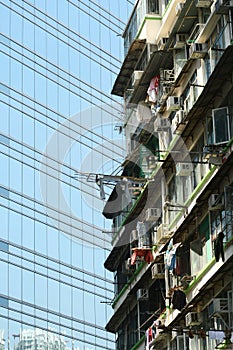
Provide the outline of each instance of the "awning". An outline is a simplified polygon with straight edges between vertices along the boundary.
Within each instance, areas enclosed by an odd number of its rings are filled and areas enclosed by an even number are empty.
[[[107,202],[106,203],[102,213],[107,219],[112,219],[118,216],[122,213],[129,203],[125,199],[125,192],[122,188],[120,184],[118,182],[114,188]]]
[[[122,97],[124,96],[124,92],[128,83],[128,82],[132,75],[139,58],[141,52],[142,52],[146,45],[146,39],[138,39],[134,40],[130,47],[122,65],[120,72],[118,75],[113,87],[111,94],[117,95]]]
[[[106,219],[112,219],[120,215],[125,209],[129,204],[129,201],[127,200],[125,191],[124,191],[119,183],[115,186],[106,203],[102,213]],[[129,161],[123,171],[121,176],[125,176],[127,178],[128,176],[138,178],[142,178],[145,176],[142,173],[140,166],[135,163]]]

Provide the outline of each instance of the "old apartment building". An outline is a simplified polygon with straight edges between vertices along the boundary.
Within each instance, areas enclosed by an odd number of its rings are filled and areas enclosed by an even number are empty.
[[[115,296],[112,305],[114,313],[106,325],[107,330],[116,334],[117,340],[116,350],[166,349],[173,350],[199,350],[232,349],[233,311],[233,110],[233,1],[217,0],[169,0],[137,0],[123,35],[125,51],[125,57],[111,93],[123,98],[125,113],[121,128],[125,135],[127,155],[122,165],[123,171],[103,209],[103,215],[112,221],[113,232],[112,249],[105,262],[105,269],[114,272]]]

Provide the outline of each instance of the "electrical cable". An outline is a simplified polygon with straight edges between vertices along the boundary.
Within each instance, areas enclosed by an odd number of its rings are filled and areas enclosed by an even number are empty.
[[[106,61],[106,60],[102,55],[98,55],[95,51],[92,50],[92,47],[96,47],[102,53],[105,51],[100,48],[93,43],[89,41],[89,42],[75,32],[74,33],[75,35],[80,37],[86,44],[87,41],[90,45],[90,47],[87,47],[83,44],[75,39],[68,36],[68,38],[75,42],[75,44],[85,48],[88,52],[90,52],[100,58],[105,60],[105,64],[103,64],[100,62],[96,61],[99,65],[110,71],[112,73],[116,74],[116,72],[112,71],[110,68],[106,67],[106,62],[107,62],[111,65],[109,66],[114,66],[119,70],[119,66],[115,66],[115,65],[109,61]],[[67,44],[67,42],[60,37],[58,39],[58,36],[49,31],[38,24],[37,23],[37,27],[48,33],[57,39],[65,44]],[[84,52],[80,50],[75,46],[70,43],[69,46],[76,50],[78,52],[89,58],[91,58],[95,62],[94,58],[84,54]],[[33,13],[28,10],[26,10],[27,12],[37,18],[42,22],[47,25],[47,22]],[[57,32],[60,33],[64,36],[64,35],[63,31],[62,31],[50,24],[48,26]],[[8,5],[4,4],[4,6],[19,15],[21,15],[20,12],[13,8],[11,9]],[[54,22],[58,24],[63,28],[71,32],[73,31],[56,21]],[[23,7],[11,0],[12,4],[13,3],[20,8],[20,9],[25,10]],[[106,56],[114,58],[110,53],[106,52]],[[29,20],[32,24],[33,22]],[[117,61],[120,63],[120,60]]]
[[[91,150],[93,150],[93,149],[90,145],[83,142],[84,141],[79,140],[79,143],[85,146]],[[109,155],[108,153],[104,153],[104,151],[99,151],[96,147],[95,152],[96,152],[107,157],[109,157]],[[89,136],[88,138],[87,136],[80,133],[81,132],[76,131],[76,134],[79,135],[83,136],[84,139],[91,140]],[[5,102],[8,106],[20,112],[22,112],[20,109],[15,106],[11,106],[9,103]],[[112,158],[115,162],[121,164],[121,163],[122,162],[115,158]],[[106,149],[110,151],[112,155],[112,149],[111,149],[106,146],[103,148]],[[33,117],[28,113],[24,112],[24,114],[33,119]],[[115,151],[114,153],[122,157],[122,154]],[[67,134],[61,131],[59,131],[59,133],[65,135],[63,136],[67,136]],[[74,142],[76,141],[77,143],[77,139],[72,137],[70,137]],[[101,146],[103,145],[96,140],[96,144]],[[11,97],[12,99],[17,101],[15,98]],[[41,123],[45,125],[46,125],[49,126],[43,122]],[[22,106],[23,105],[25,104],[21,102]],[[7,97],[8,95],[4,93]],[[50,119],[54,121],[51,117]],[[65,128],[64,124],[63,127]],[[54,133],[56,130],[55,128]],[[69,128],[67,127],[66,127],[67,129]],[[75,125],[77,126],[76,123]],[[80,126],[79,124],[78,126]]]
[[[95,16],[91,16],[90,13],[88,13],[85,11],[71,0],[68,0],[68,2],[72,4],[80,10],[85,13],[89,15],[88,16],[93,18],[99,22],[100,24],[104,24],[105,27],[105,24],[98,20],[97,20],[96,16],[96,12],[89,6],[85,3],[83,1],[79,0],[79,4],[80,3],[85,6],[90,10],[92,10],[95,14]],[[118,21],[119,21],[124,25],[126,24],[118,18],[113,15],[109,12],[104,9],[92,1],[90,0],[88,1],[93,4],[98,8],[102,10],[106,13],[110,15],[110,16],[114,18]],[[125,29],[121,27],[104,16],[103,15],[102,13],[98,12],[97,12],[101,17],[105,19],[110,23],[116,26],[119,30],[123,31]],[[108,25],[107,28],[109,29]]]
[[[31,58],[24,53],[23,55],[21,51],[19,51],[12,47],[12,43],[16,44],[18,46],[22,49],[27,52],[27,51],[31,54],[35,55],[35,56],[49,64],[51,66],[60,71],[64,73],[68,76],[71,77],[86,86],[87,86],[92,89],[114,102],[120,106],[121,106],[121,103],[120,103],[114,99],[108,94],[104,93],[103,91],[98,89],[94,86],[90,85],[71,73],[60,67],[54,63],[52,63],[37,53],[33,51],[26,49],[20,44],[13,40],[11,40],[6,36],[2,35],[7,39],[8,39],[11,44],[7,45],[6,43],[5,46],[14,51],[21,56],[27,58],[30,62]],[[80,87],[66,79],[58,74],[47,68],[48,71],[57,76],[65,81],[68,81],[70,84],[80,88]],[[36,62],[37,65],[43,68],[45,67],[40,63]],[[82,90],[86,92],[86,90],[82,89]],[[1,52],[5,53],[2,51],[1,51]]]

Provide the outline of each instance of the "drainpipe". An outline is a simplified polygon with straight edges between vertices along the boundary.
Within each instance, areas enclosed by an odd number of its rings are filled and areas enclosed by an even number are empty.
[[[162,218],[162,223],[168,225],[168,221],[169,219],[166,214],[167,214],[164,209],[164,205],[165,199],[167,193],[165,179],[162,179],[161,184],[161,197],[162,213],[163,213]],[[170,288],[169,277],[169,270],[165,268],[165,298],[166,316],[168,313],[168,311],[170,307],[170,298],[168,294]],[[170,344],[171,343],[167,342],[167,349],[169,350]]]
[[[170,298],[168,294],[170,288],[169,277],[169,270],[165,268],[165,284],[166,298],[165,302],[166,308],[166,315],[167,313],[170,308]]]
[[[140,340],[140,302],[138,299],[137,303],[137,307],[138,321],[138,340]]]
[[[186,344],[186,336],[184,332],[183,333],[183,342],[184,346],[183,349],[186,350],[187,349]]]
[[[168,295],[168,292],[170,288],[169,277],[169,270],[165,268],[165,299],[166,313],[170,306],[170,299]],[[165,181],[166,180],[162,179],[161,186],[161,191],[162,205],[162,209],[163,207],[164,209],[164,205],[166,193],[166,186]],[[165,212],[163,208],[163,214],[162,222],[166,224],[168,224],[168,217],[165,217],[166,213]]]
[[[233,13],[231,9],[229,9],[229,25],[230,39],[231,44],[233,41],[233,36],[232,25]]]
[[[197,8],[198,12],[198,23],[203,23],[203,18],[202,14],[203,12],[202,8],[199,7]]]
[[[165,203],[166,189],[165,179],[163,178],[161,182],[161,203],[163,216],[162,217],[162,223],[166,223],[164,222],[168,223],[165,221],[169,219],[167,218],[165,218],[164,203]]]

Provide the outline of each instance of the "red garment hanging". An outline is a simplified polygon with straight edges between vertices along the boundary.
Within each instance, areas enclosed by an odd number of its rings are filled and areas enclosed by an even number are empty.
[[[133,252],[132,256],[131,257],[131,265],[134,265],[136,262],[137,258],[141,259],[139,260],[144,260],[148,263],[151,263],[153,260],[153,256],[151,252],[151,248],[141,248],[135,247],[137,248],[132,248]]]

